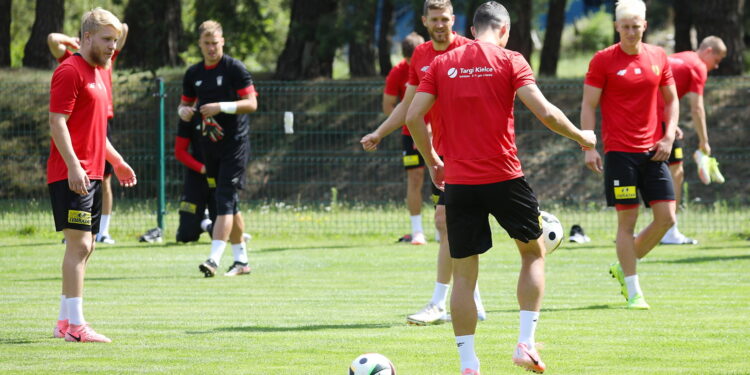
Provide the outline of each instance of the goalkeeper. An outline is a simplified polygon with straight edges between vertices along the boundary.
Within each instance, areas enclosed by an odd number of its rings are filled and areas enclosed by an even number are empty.
[[[249,152],[249,114],[257,110],[256,92],[250,74],[241,62],[224,54],[223,49],[224,43],[222,27],[218,22],[210,20],[202,23],[199,28],[199,46],[204,60],[189,67],[184,76],[181,102],[178,108],[178,114],[183,121],[190,122],[193,116],[201,116],[201,135],[199,144],[205,159],[206,177],[215,181],[216,220],[213,227],[213,236],[209,258],[199,265],[199,270],[207,277],[213,277],[218,269],[227,241],[231,242],[235,260],[225,275],[230,276],[250,273],[245,243],[243,239],[244,223],[238,207],[238,191],[243,187]]]

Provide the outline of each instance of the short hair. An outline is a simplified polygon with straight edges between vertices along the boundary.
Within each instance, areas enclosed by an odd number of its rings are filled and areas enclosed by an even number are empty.
[[[122,35],[123,26],[119,19],[110,12],[100,7],[97,7],[85,13],[82,18],[81,31],[81,36],[83,36],[86,32],[95,33],[105,26],[111,26],[118,32],[118,36]]]
[[[727,47],[721,38],[711,35],[713,36],[708,36],[703,39],[700,44],[698,50],[704,50],[708,48],[712,48],[713,52],[721,55],[726,55],[727,51]]]
[[[424,42],[424,38],[419,34],[415,32],[412,32],[405,37],[401,43],[402,51],[403,56],[409,58],[411,57],[416,47]]]
[[[221,25],[219,22],[212,20],[207,20],[200,24],[198,30],[198,34],[199,38],[207,34],[211,35],[216,33],[223,34],[223,30]]]
[[[506,8],[502,5],[494,1],[490,1],[480,5],[476,10],[473,19],[473,25],[477,33],[485,30],[489,28],[496,30],[505,25],[510,26],[510,17]]]
[[[641,0],[619,0],[616,5],[615,15],[615,19],[619,20],[623,18],[628,18],[639,17],[644,20],[646,19],[646,7],[645,3]]]
[[[450,0],[425,0],[423,8],[423,16],[427,16],[429,10],[448,10],[453,14],[453,8],[452,4]]]

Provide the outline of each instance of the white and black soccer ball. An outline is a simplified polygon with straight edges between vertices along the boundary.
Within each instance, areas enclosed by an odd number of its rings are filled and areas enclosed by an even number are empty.
[[[354,359],[351,364],[349,370],[349,375],[396,375],[396,371],[391,361],[383,355],[376,353],[365,353]]]
[[[543,237],[546,249],[546,254],[550,254],[560,246],[564,236],[563,226],[557,217],[545,211],[540,211],[541,222],[543,231],[542,237]]]

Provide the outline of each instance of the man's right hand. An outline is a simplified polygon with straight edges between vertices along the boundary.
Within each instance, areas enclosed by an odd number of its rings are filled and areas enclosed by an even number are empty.
[[[181,119],[186,122],[189,122],[192,118],[194,114],[195,110],[193,107],[188,106],[180,105],[178,109],[178,114]]]
[[[377,145],[381,142],[381,137],[374,133],[370,133],[370,134],[365,135],[360,141],[364,150],[367,151],[374,151],[377,149]]]

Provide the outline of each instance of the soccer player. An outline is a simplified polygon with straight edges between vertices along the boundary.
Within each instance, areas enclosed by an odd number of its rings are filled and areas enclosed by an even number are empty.
[[[223,53],[224,40],[222,26],[217,21],[207,20],[199,26],[199,46],[204,60],[190,67],[184,77],[182,99],[177,111],[181,119],[188,122],[195,116],[201,116],[202,136],[199,143],[205,160],[206,174],[209,185],[215,182],[216,219],[214,223],[210,257],[198,267],[205,277],[215,276],[228,239],[231,243],[235,261],[226,273],[232,275],[251,273],[243,236],[244,222],[238,207],[238,192],[244,185],[246,167],[249,155],[249,114],[257,110],[256,92],[250,74],[241,62]]]
[[[619,261],[610,265],[610,273],[618,280],[629,309],[648,309],[636,271],[636,261],[647,255],[659,242],[665,233],[675,222],[675,197],[672,181],[666,161],[671,152],[679,109],[672,73],[664,49],[641,42],[647,26],[645,4],[640,0],[619,0],[615,12],[615,27],[622,41],[596,53],[590,62],[584,83],[581,116],[581,128],[592,131],[596,125],[596,107],[601,106],[602,135],[605,155],[603,170],[601,157],[596,150],[585,151],[585,165],[596,173],[603,173],[607,205],[616,207],[617,215],[616,253]],[[639,197],[652,209],[653,221],[634,238],[634,233],[639,211]],[[661,139],[654,137],[658,130],[657,101],[660,91],[665,101],[663,116],[666,127]]]
[[[62,292],[59,318],[53,336],[74,342],[112,342],[109,338],[95,332],[87,323],[83,315],[82,300],[84,279],[87,262],[95,247],[93,235],[98,234],[102,204],[102,183],[105,159],[110,162],[121,185],[132,188],[137,182],[135,173],[106,138],[108,112],[111,102],[106,81],[109,74],[107,70],[122,32],[122,23],[111,13],[99,7],[83,15],[80,50],[60,64],[53,74],[50,91],[49,120],[52,141],[47,167],[47,178],[56,230],[63,232],[66,248],[62,266]]]
[[[429,68],[430,62],[436,57],[472,41],[451,31],[455,18],[450,0],[425,0],[423,11],[422,21],[428,32],[431,40],[418,46],[412,55],[409,71],[409,79],[403,98],[384,122],[372,133],[365,135],[360,142],[365,150],[374,152],[381,139],[400,127],[405,121],[406,114],[419,84]],[[445,203],[442,191],[433,185],[433,200],[435,204],[435,223],[440,239],[437,263],[437,276],[431,300],[417,313],[407,316],[407,323],[418,325],[440,324],[450,319],[445,306],[452,272],[452,264],[448,244],[448,234],[445,222]],[[478,318],[484,320],[486,315],[477,286],[475,293]],[[441,121],[439,110],[436,105],[430,112],[430,120],[434,126]],[[441,151],[441,134],[433,129],[432,140],[438,153]]]
[[[722,184],[724,179],[718,168],[718,163],[712,158],[708,158],[711,153],[708,137],[703,99],[703,93],[707,79],[708,72],[716,68],[727,53],[727,48],[721,39],[715,36],[708,36],[701,42],[697,51],[685,51],[670,55],[668,59],[674,78],[678,98],[687,97],[690,105],[693,123],[699,140],[695,158],[698,165],[699,177],[703,183],[710,183],[711,179]],[[678,207],[682,194],[682,187],[684,180],[682,139],[683,135],[681,129],[677,126],[677,133],[669,160],[669,167],[672,178],[676,201]],[[661,239],[661,244],[697,244],[696,240],[687,237],[679,231],[677,221]],[[663,113],[663,100],[659,97],[657,114]]]
[[[422,245],[427,243],[423,230],[421,213],[422,203],[422,190],[424,178],[424,161],[414,145],[407,127],[403,124],[402,129],[403,163],[407,176],[407,189],[406,200],[411,222],[411,236],[407,239],[401,238],[405,241],[407,240],[414,245]],[[403,98],[409,75],[409,65],[414,49],[425,41],[419,34],[412,32],[402,41],[402,52],[405,58],[390,70],[386,78],[382,102],[383,113],[390,115],[399,100]]]
[[[179,213],[180,217],[176,237],[176,242],[189,242],[198,241],[202,232],[212,230],[212,224],[215,220],[215,211],[216,205],[213,198],[215,185],[210,186],[206,177],[206,166],[202,163],[204,159],[198,146],[200,137],[200,119],[197,115],[190,122],[180,121],[175,139],[174,154],[176,159],[186,166],[182,195],[180,201]],[[210,213],[208,218],[205,214],[206,208]]]
[[[113,197],[111,185],[112,166],[109,162],[105,162],[104,178],[102,181],[102,214],[100,220],[100,230],[95,239],[98,243],[115,244],[109,233],[109,228],[113,204]],[[79,38],[75,38],[61,33],[49,33],[47,40],[49,51],[57,61],[61,63],[74,54],[69,49],[76,51],[80,48],[80,42]],[[109,136],[110,125],[114,116],[112,94],[112,65],[122,49],[127,38],[128,30],[128,25],[122,22],[122,35],[118,40],[116,48],[111,60],[105,68],[107,72],[105,80],[109,94],[110,103],[108,109],[108,116],[107,135]]]
[[[595,147],[596,139],[593,132],[584,132],[575,127],[558,108],[547,101],[536,85],[532,70],[521,54],[505,49],[510,31],[510,18],[506,9],[497,2],[491,1],[479,6],[474,15],[472,32],[477,40],[434,59],[421,82],[408,111],[407,125],[436,185],[444,188],[450,253],[453,260],[453,290],[451,298],[452,321],[460,358],[462,375],[476,375],[480,373],[480,364],[474,349],[474,335],[477,321],[476,308],[472,295],[478,278],[479,256],[491,248],[493,239],[487,216],[492,215],[515,241],[521,256],[522,263],[518,281],[517,296],[520,307],[520,334],[512,359],[515,364],[535,372],[542,372],[546,369],[535,347],[534,336],[544,290],[544,273],[545,251],[538,201],[526,181],[517,154],[514,136],[513,107],[516,93],[523,103],[550,129],[577,142],[584,148]],[[434,104],[440,105],[441,123],[432,125],[432,132],[442,134],[441,153],[445,159],[442,163],[430,141],[422,117]]]

